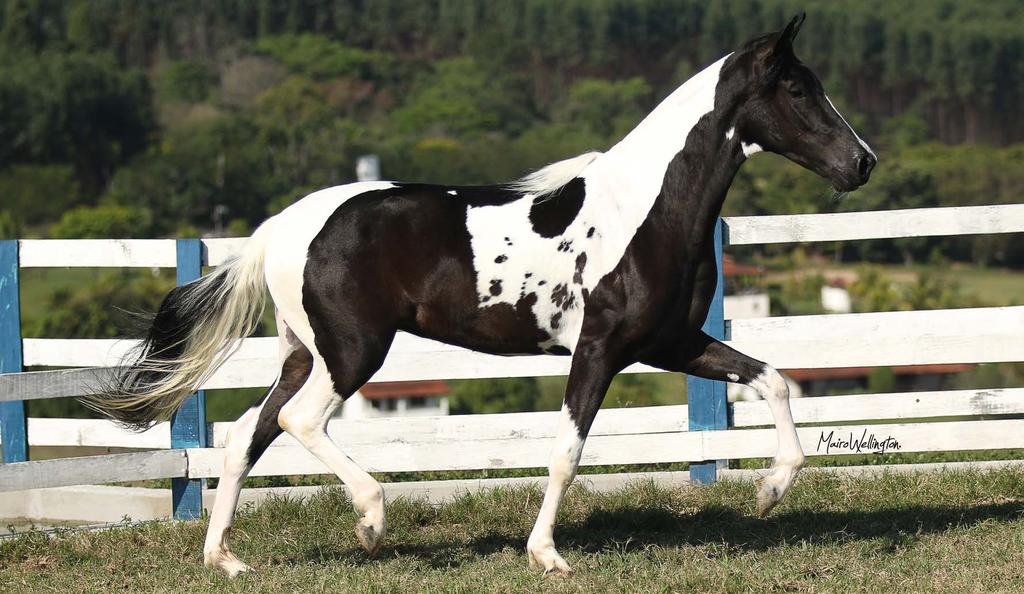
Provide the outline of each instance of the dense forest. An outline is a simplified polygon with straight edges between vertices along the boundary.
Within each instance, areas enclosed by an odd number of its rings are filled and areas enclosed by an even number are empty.
[[[310,190],[351,180],[358,154],[378,153],[386,178],[471,183],[507,180],[551,160],[612,144],[670,90],[706,64],[750,37],[779,27],[793,13],[806,9],[810,17],[798,41],[798,52],[821,76],[842,111],[883,154],[875,183],[838,206],[828,200],[826,183],[772,156],[755,158],[741,175],[726,206],[732,214],[1015,202],[1024,177],[1024,64],[1024,6],[1012,0],[891,2],[640,0],[481,0],[269,1],[6,0],[0,14],[0,230],[3,236],[105,237],[240,233]],[[947,257],[1021,266],[1024,251],[1005,241],[943,240],[873,246],[874,256],[896,261]]]
[[[359,155],[379,154],[385,179],[481,184],[512,179],[550,161],[612,145],[679,83],[749,38],[780,28],[794,13],[808,12],[796,51],[819,75],[841,111],[881,155],[871,184],[836,203],[827,182],[774,155],[759,155],[742,168],[726,203],[726,214],[773,214],[1021,202],[1024,179],[1024,5],[1018,0],[932,0],[837,2],[826,0],[248,0],[0,0],[0,237],[179,237],[214,234],[246,235],[253,226],[312,190],[353,180]],[[152,308],[173,279],[116,272],[87,279],[65,273],[37,298],[24,298],[26,336],[116,337],[125,331],[115,312]],[[839,262],[945,263],[951,260],[1024,269],[1024,245],[1011,235],[819,244],[806,247]],[[870,309],[964,306],[963,297],[927,276],[901,294],[876,275],[868,274],[853,288],[860,307]],[[452,406],[469,411],[482,401],[514,411],[557,402],[558,385],[538,392],[532,379],[459,386]],[[815,299],[823,281],[819,276],[783,287],[774,297],[786,308]],[[653,393],[640,379],[618,382],[608,401],[646,403]],[[743,257],[775,259],[798,267],[806,252],[785,247],[752,250]]]

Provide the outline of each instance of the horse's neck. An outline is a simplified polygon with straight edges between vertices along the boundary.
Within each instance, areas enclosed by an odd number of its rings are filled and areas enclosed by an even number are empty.
[[[636,230],[652,213],[668,182],[684,183],[691,196],[685,203],[668,196],[658,206],[659,211],[666,210],[674,218],[687,208],[693,216],[699,211],[702,219],[712,216],[703,212],[711,210],[716,217],[735,169],[714,174],[710,170],[722,167],[733,167],[730,144],[735,140],[724,137],[696,137],[713,133],[707,130],[695,130],[702,117],[715,110],[717,85],[726,56],[690,79],[658,105],[633,131],[594,162],[586,172],[588,196],[594,190],[624,229]],[[690,143],[700,142],[705,158],[715,160],[727,157],[723,162],[714,161],[711,167],[690,167],[680,158],[689,138]],[[722,123],[716,120],[710,128],[721,127]]]
[[[677,249],[680,255],[700,258],[704,256],[723,206],[728,190],[745,158],[738,139],[727,131],[723,132],[724,123],[718,114],[713,114],[692,131],[691,136],[695,146],[688,147],[677,155],[669,164],[659,196],[648,215],[660,234],[659,243],[669,249]]]
[[[695,126],[700,117],[714,109],[716,91],[722,68],[729,56],[727,55],[690,78],[665,99],[617,144],[608,151],[609,154],[634,157],[640,155],[647,157],[656,156],[664,160],[663,167],[684,146],[688,132]]]

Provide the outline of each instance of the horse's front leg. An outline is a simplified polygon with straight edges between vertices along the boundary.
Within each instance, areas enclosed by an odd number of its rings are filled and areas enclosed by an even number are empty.
[[[527,549],[530,565],[542,565],[546,573],[571,574],[571,568],[554,548],[553,532],[558,509],[565,492],[575,476],[586,438],[612,378],[619,369],[603,343],[581,340],[573,357],[554,447],[549,462],[549,478],[543,502],[534,527],[528,540]]]
[[[699,333],[686,340],[682,340],[674,347],[661,351],[643,362],[666,370],[682,372],[710,379],[745,384],[752,387],[768,402],[776,426],[778,443],[777,452],[770,473],[760,481],[757,496],[757,508],[760,515],[766,515],[784,496],[805,461],[804,454],[796,430],[789,403],[789,389],[782,375],[771,366],[747,356],[712,338],[703,333]]]

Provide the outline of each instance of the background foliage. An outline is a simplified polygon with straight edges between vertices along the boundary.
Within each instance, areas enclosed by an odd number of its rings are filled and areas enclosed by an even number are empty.
[[[164,237],[216,232],[241,234],[313,189],[352,181],[358,155],[379,154],[385,178],[456,183],[486,183],[512,179],[549,161],[612,145],[680,82],[751,37],[779,28],[794,14],[806,10],[809,16],[797,43],[798,54],[820,75],[838,107],[882,156],[871,184],[840,202],[832,200],[828,183],[773,155],[758,156],[742,169],[726,203],[726,214],[765,214],[1008,203],[1019,202],[1024,173],[1024,5],[1016,0],[929,0],[838,2],[824,0],[230,0],[0,0],[0,237]],[[892,240],[737,250],[741,257],[791,268],[805,259],[939,266],[960,262],[1020,269],[1024,266],[1024,246],[1014,235]],[[51,336],[106,336],[118,331],[103,312],[116,305],[129,310],[151,310],[156,280],[102,277],[99,284],[130,286],[122,291],[78,288],[41,296],[28,325]],[[899,288],[869,270],[852,290],[860,310],[983,303],[963,296],[956,285],[934,274]],[[522,379],[497,386],[456,386],[455,407],[466,411],[484,400],[508,408],[557,406]],[[825,281],[811,276],[773,289],[773,303],[798,313]],[[630,387],[631,379],[613,389],[609,401],[640,402],[651,386]]]
[[[839,209],[994,203],[1011,201],[1024,176],[1024,85],[1024,10],[1019,2],[919,0],[900,2],[637,0],[509,0],[250,1],[7,0],[0,7],[0,184],[4,198],[2,210],[28,233],[45,236],[70,206],[117,205],[134,209],[136,237],[171,234],[185,224],[210,229],[214,206],[227,206],[230,217],[253,225],[309,190],[351,180],[356,156],[368,152],[380,153],[387,178],[473,183],[506,181],[550,160],[610,145],[685,78],[746,39],[777,28],[800,9],[810,13],[797,50],[822,77],[842,111],[884,154],[875,182]],[[767,156],[745,168],[728,204],[733,213],[831,210],[825,182]],[[974,240],[938,240],[946,256],[1021,265],[1021,250],[998,240],[980,247]],[[889,244],[871,255],[895,260],[928,258],[936,242]]]

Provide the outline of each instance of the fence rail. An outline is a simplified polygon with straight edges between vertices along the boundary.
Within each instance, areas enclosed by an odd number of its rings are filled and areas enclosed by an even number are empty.
[[[1007,389],[959,390],[900,393],[842,395],[792,400],[791,406],[796,423],[840,423],[883,419],[896,421],[926,418],[985,417],[1024,414],[1024,388]],[[330,421],[329,432],[341,443],[381,444],[400,438],[406,442],[431,442],[455,437],[472,439],[524,437],[542,439],[555,437],[557,411],[439,417],[381,418]],[[139,434],[104,420],[29,418],[29,444],[34,446],[101,447],[165,449],[170,447],[169,423],[160,423]],[[640,426],[648,433],[686,432],[687,405],[667,405],[663,406],[603,410],[595,421],[594,430],[607,434],[634,433]],[[729,406],[734,428],[765,427],[773,424],[767,402],[735,402]],[[210,423],[210,447],[223,447],[231,422]],[[272,443],[270,447],[298,445],[285,433]]]
[[[1024,361],[1024,306],[787,317],[726,321],[723,336],[733,347],[781,368],[835,367]],[[1024,388],[835,396],[795,400],[792,406],[807,455],[852,453],[857,448],[829,447],[829,438],[854,431],[899,443],[900,452],[1024,448],[1024,420],[1007,417],[1024,414]],[[450,417],[333,421],[329,428],[354,459],[372,470],[393,472],[537,467],[545,465],[557,413],[542,412]],[[219,473],[225,436],[230,424],[191,422],[186,427],[209,440],[210,447],[182,447],[166,422],[142,434],[129,433],[104,420],[29,419],[20,436],[16,419],[2,424],[4,442],[29,445],[122,447],[156,451],[1,465],[0,491],[153,478],[176,478],[182,486]],[[775,435],[765,402],[725,404],[722,392],[709,392],[710,397],[690,405],[605,410],[598,416],[583,456],[582,464],[632,464],[765,457],[774,454]],[[724,218],[721,243],[728,245],[1024,232],[1024,204],[835,214]],[[17,366],[0,357],[0,403],[5,411],[17,410],[23,400],[85,395],[134,342],[126,340],[21,339],[17,333]],[[375,381],[562,375],[568,373],[568,357],[493,357],[401,333]],[[23,240],[14,245],[14,270],[0,270],[0,289],[16,287],[19,267],[180,267],[182,242],[173,240]],[[249,338],[204,388],[269,386],[276,374],[276,338]],[[253,471],[253,475],[327,473],[326,469],[286,435],[275,441]],[[216,266],[240,248],[245,239],[211,239],[193,243],[189,264]],[[692,413],[699,407],[727,407],[731,420],[729,431],[704,431]],[[78,368],[16,374],[24,366]],[[19,320],[0,308],[0,330]],[[1,333],[0,352],[15,352]],[[636,364],[625,372],[652,372],[652,368]]]
[[[723,244],[729,246],[760,244],[815,242],[893,238],[1024,232],[1024,204],[1011,204],[820,214],[725,217]],[[25,268],[52,267],[159,267],[172,268],[176,266],[175,239],[111,240],[44,240],[20,240],[20,267]],[[245,238],[202,239],[204,265],[216,266],[244,246]]]
[[[817,242],[895,238],[1024,232],[1024,204],[934,208],[819,214],[758,216],[752,217],[725,217],[727,233],[725,243],[732,246],[758,244]]]
[[[727,343],[750,356],[769,361],[778,368],[821,368],[924,364],[1012,362],[1024,360],[1024,306],[963,309],[803,316],[734,320],[727,325]],[[570,358],[545,356],[507,357],[487,355],[400,332],[383,366],[370,381],[394,381],[567,375]],[[23,339],[25,366],[104,367],[116,365],[120,357],[136,343],[130,340],[96,339]],[[246,339],[231,359],[202,386],[207,389],[269,386],[276,378],[277,352],[276,337]],[[38,372],[0,378],[0,401],[87,395],[96,386],[101,372],[94,370]],[[644,373],[661,371],[638,363],[626,369],[625,373]]]
[[[516,437],[511,439],[463,439],[418,443],[402,442],[380,443],[344,443],[346,453],[369,472],[451,471],[458,470],[542,468],[550,458],[551,438]],[[613,434],[607,435],[595,432],[589,436],[580,463],[585,466],[689,462],[722,459],[766,458],[776,454],[776,432],[772,429]],[[846,425],[798,428],[807,456],[873,453],[877,450],[866,445],[859,452],[819,447],[819,441],[831,435],[838,440],[874,437],[879,443],[886,439],[900,444],[899,452],[967,451],[1024,447],[1024,420],[986,420],[937,423],[878,424],[852,428]],[[329,474],[327,467],[300,446],[268,448],[252,470],[250,476]],[[223,459],[223,448],[189,449],[189,477],[214,477],[219,475]]]
[[[465,424],[472,429],[465,434],[428,432],[420,435],[375,430],[353,438],[338,423],[330,428],[351,458],[370,472],[399,472],[534,468],[546,465],[553,435],[550,430],[522,430],[546,421],[553,426],[553,413],[527,413],[517,418],[504,415],[477,415]],[[603,410],[593,428],[580,463],[584,466],[690,462],[718,459],[765,458],[775,454],[775,430],[771,428],[737,428],[727,431],[686,431],[680,416],[666,422],[669,412],[686,413],[685,406]],[[983,420],[798,427],[806,456],[855,454],[993,450],[1024,447],[1024,419],[991,419]],[[161,478],[201,479],[218,476],[224,458],[222,447],[163,450],[0,465],[0,491]],[[330,470],[304,449],[287,438],[269,448],[249,475],[253,476],[330,474]],[[401,423],[388,429],[399,430]]]

